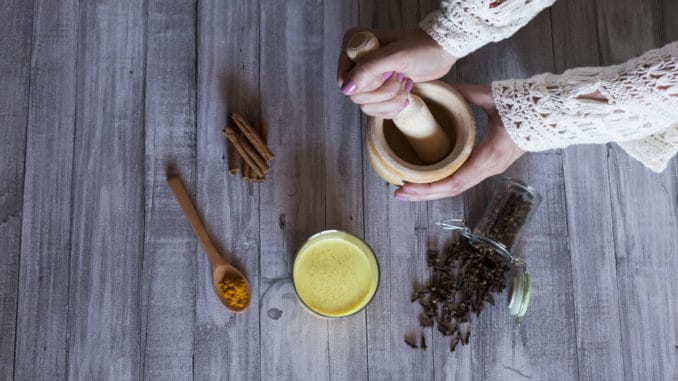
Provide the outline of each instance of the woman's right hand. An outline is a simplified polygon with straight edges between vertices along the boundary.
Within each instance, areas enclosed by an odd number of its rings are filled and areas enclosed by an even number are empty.
[[[374,51],[363,56],[357,63],[353,63],[346,54],[346,44],[352,34],[365,29],[354,28],[346,32],[339,56],[337,82],[343,94],[350,96],[353,102],[359,105],[366,114],[390,119],[406,106],[406,98],[414,82],[428,81],[442,77],[448,72],[456,60],[421,29],[395,30],[371,30],[379,40],[381,47]]]

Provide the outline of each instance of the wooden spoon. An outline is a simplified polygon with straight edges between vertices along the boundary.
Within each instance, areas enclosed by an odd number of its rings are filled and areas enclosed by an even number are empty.
[[[213,275],[213,284],[214,290],[221,302],[230,310],[236,312],[243,312],[249,305],[251,297],[249,284],[243,274],[223,259],[209,237],[197,213],[180,178],[172,175],[168,177],[168,183],[184,212],[207,255],[211,264]],[[231,301],[223,297],[218,284],[226,277],[243,279],[246,285],[247,291],[247,300],[244,306],[239,308],[235,307]]]

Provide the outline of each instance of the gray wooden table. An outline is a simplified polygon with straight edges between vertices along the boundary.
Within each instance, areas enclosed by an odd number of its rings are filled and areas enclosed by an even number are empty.
[[[342,33],[351,26],[410,27],[437,6],[434,0],[404,1],[149,0],[47,1],[5,0],[0,8],[0,129],[0,378],[5,379],[326,379],[512,379],[561,380],[678,379],[678,166],[675,159],[662,174],[653,174],[613,145],[576,147],[524,156],[507,172],[538,187],[545,199],[518,250],[528,263],[535,283],[531,307],[519,326],[502,306],[504,297],[474,322],[471,344],[451,355],[439,333],[425,330],[429,351],[413,351],[403,343],[403,334],[416,329],[417,305],[408,302],[413,282],[426,279],[425,250],[442,246],[448,237],[433,226],[441,218],[462,217],[475,222],[492,192],[492,179],[457,198],[427,203],[395,202],[392,189],[373,173],[362,153],[360,111],[340,94],[335,83],[335,62]],[[509,40],[483,48],[457,64],[446,80],[479,83],[586,65],[612,65],[678,38],[678,2],[671,0],[561,0]],[[307,235],[328,228],[342,228],[363,237],[377,252],[383,274],[380,289],[368,309],[350,318],[331,321],[318,320],[304,312],[295,298],[289,278],[290,258]],[[247,274],[254,290],[250,311],[236,316],[226,311],[212,294],[208,262],[164,180],[170,165],[180,171],[218,247]],[[270,144],[276,156],[266,184],[252,185],[225,174],[223,126],[230,110],[270,123]]]

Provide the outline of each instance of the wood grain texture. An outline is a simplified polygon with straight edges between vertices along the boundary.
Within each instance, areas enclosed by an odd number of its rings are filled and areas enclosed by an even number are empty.
[[[81,3],[80,14],[76,118],[72,188],[71,238],[69,301],[68,379],[138,378],[140,354],[138,335],[140,331],[139,312],[144,213],[143,206],[144,170],[141,164],[143,158],[143,116],[144,8],[137,1],[110,1]]]
[[[147,31],[145,121],[145,167],[146,173],[145,192],[145,232],[143,266],[143,280],[141,314],[142,379],[170,378],[187,379],[193,377],[193,358],[195,299],[197,291],[196,274],[197,255],[205,256],[204,252],[196,252],[197,240],[170,189],[166,179],[168,174],[178,174],[190,192],[194,192],[196,185],[196,66],[195,1],[158,1],[147,1]],[[212,291],[211,283],[205,290]]]
[[[359,110],[342,94],[333,78],[336,78],[336,63],[344,32],[358,23],[359,1],[354,1],[324,2],[323,53],[323,72],[321,80],[325,100],[323,108],[332,111],[326,113],[323,121],[325,148],[325,227],[329,229],[338,229],[347,231],[360,237],[364,237],[363,194],[362,163],[363,144]],[[366,315],[364,311],[353,316],[328,322],[329,375],[332,380],[365,380],[368,375],[368,361],[366,323]]]
[[[526,181],[540,191],[544,199],[514,252],[526,260],[533,284],[530,308],[517,325],[506,309],[505,293],[496,299],[496,307],[486,309],[473,325],[470,348],[463,348],[472,351],[472,374],[481,379],[493,379],[531,377],[537,379],[577,379],[577,359],[572,288],[572,276],[567,241],[567,221],[563,213],[566,209],[563,185],[562,158],[560,150],[542,153],[529,153],[515,163],[505,174]],[[484,83],[499,79],[525,77],[554,69],[549,11],[544,11],[510,39],[485,47],[459,63],[457,68],[461,82]],[[496,179],[482,183],[463,195],[468,222],[472,225],[477,223],[493,193]],[[482,137],[486,116],[478,117]]]
[[[567,205],[568,239],[572,262],[573,294],[575,305],[577,348],[580,379],[618,380],[623,378],[623,367],[619,301],[612,220],[608,166],[608,147],[603,145],[570,146],[563,151],[563,170],[565,177],[565,194]],[[579,66],[598,66],[598,56],[595,11],[593,3],[585,0],[573,0],[556,3],[551,12],[556,73]]]
[[[526,258],[535,285],[528,314],[516,326],[501,297],[474,322],[470,345],[450,354],[447,341],[430,328],[423,331],[430,349],[414,351],[402,342],[406,333],[421,334],[417,319],[419,306],[408,301],[414,284],[428,279],[425,255],[427,248],[443,249],[452,236],[433,225],[444,218],[465,216],[473,225],[491,196],[496,179],[490,179],[459,197],[421,204],[394,201],[391,188],[374,173],[362,152],[360,109],[339,93],[334,80],[339,43],[346,28],[357,25],[391,28],[411,27],[440,4],[434,0],[405,1],[383,0],[339,2],[254,0],[196,0],[7,2],[0,11],[1,88],[6,95],[0,103],[3,132],[0,151],[0,379],[446,379],[678,379],[676,360],[678,293],[673,285],[678,268],[678,165],[675,158],[663,174],[652,173],[615,146],[585,146],[525,155],[507,173],[532,183],[546,197],[516,251]],[[611,65],[678,39],[678,8],[673,0],[561,0],[507,41],[487,46],[458,63],[445,80],[479,83],[587,65]],[[367,311],[346,319],[325,321],[308,314],[297,300],[290,277],[293,255],[309,234],[336,227],[366,238],[380,261],[381,285]],[[251,309],[239,316],[226,311],[213,293],[209,263],[166,183],[167,172],[180,173],[215,244],[248,278],[253,291]],[[270,148],[276,155],[265,183],[254,185],[227,174],[225,143],[221,133],[228,111],[270,124]],[[484,116],[476,110],[480,136],[485,128]]]
[[[614,146],[608,162],[612,212],[612,223],[616,251],[617,285],[619,293],[625,379],[675,379],[678,375],[678,364],[675,360],[678,331],[674,317],[678,315],[678,292],[673,284],[678,267],[678,235],[672,232],[678,231],[678,207],[675,157],[663,173],[655,174]],[[596,3],[602,64],[607,65],[619,63],[661,45],[661,22],[656,1],[616,1],[614,7],[607,7]]]
[[[16,331],[19,275],[19,261],[21,250],[21,233],[23,206],[24,167],[28,116],[30,63],[32,38],[33,5],[29,2],[19,1],[3,2],[0,13],[0,49],[3,53],[0,57],[0,93],[7,95],[0,99],[0,126],[3,126],[4,135],[0,142],[0,254],[0,321],[0,379],[11,379],[14,372],[15,335]]]
[[[17,312],[15,363],[14,378],[19,379],[45,379],[64,378],[67,373],[67,355],[69,260],[71,248],[71,188],[76,100],[76,65],[79,16],[77,0],[54,2],[36,2],[34,12],[29,107],[26,152],[21,251],[19,281],[19,302]]]
[[[666,44],[678,40],[678,2],[671,0],[662,0],[663,7],[661,11],[662,17],[662,44]]]
[[[275,337],[275,344],[261,346],[261,378],[266,379],[277,377],[287,379],[294,378],[329,379],[328,322],[306,315],[297,299],[291,297],[292,288],[278,290],[276,280],[289,278],[294,254],[308,236],[325,229],[326,184],[322,172],[326,165],[323,119],[326,114],[324,109],[323,76],[323,9],[317,1],[284,1],[266,0],[261,2],[260,37],[261,44],[260,81],[262,104],[262,116],[270,125],[269,144],[276,155],[274,166],[261,188],[260,226],[261,248],[261,297],[262,301],[261,338]],[[280,320],[270,319],[263,314],[272,308],[280,309],[283,314]],[[271,303],[276,295],[288,296],[279,298],[275,305]]]
[[[424,281],[428,275],[425,258],[427,245],[428,219],[426,203],[409,203],[395,200],[393,196],[395,188],[384,182],[370,167],[367,159],[363,157],[365,232],[365,238],[374,250],[380,264],[380,285],[373,301],[367,308],[367,329],[370,379],[397,379],[404,376],[430,379],[433,375],[433,351],[414,350],[405,344],[404,335],[421,335],[418,321],[419,305],[409,302],[414,286]],[[415,25],[419,17],[417,2],[370,1],[361,3],[360,12],[361,25],[377,28],[396,28]],[[430,330],[425,330],[426,340],[431,343]]]
[[[197,254],[196,322],[194,348],[194,374],[197,379],[238,379],[247,380],[260,378],[259,289],[259,186],[248,184],[239,176],[227,176],[227,156],[225,139],[221,133],[229,113],[238,112],[253,122],[260,122],[259,77],[259,1],[238,0],[234,1],[209,0],[199,2],[198,27],[198,103],[197,158],[198,162],[196,196],[197,206],[216,246],[220,249],[222,255],[247,276],[250,285],[251,297],[250,307],[245,313],[236,315],[226,310],[213,293],[211,273],[207,259],[200,248]],[[278,161],[276,156],[272,163],[274,169]],[[271,125],[272,131],[279,125]]]

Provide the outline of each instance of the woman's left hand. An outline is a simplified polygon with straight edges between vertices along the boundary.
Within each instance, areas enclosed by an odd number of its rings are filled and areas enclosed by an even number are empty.
[[[398,189],[395,193],[395,199],[409,201],[423,201],[455,196],[476,185],[486,178],[503,172],[525,152],[511,140],[502,122],[495,105],[490,85],[477,86],[473,85],[455,85],[454,87],[465,97],[468,102],[479,106],[488,114],[487,132],[464,165],[456,172],[448,178],[429,184],[422,184],[408,183]]]

